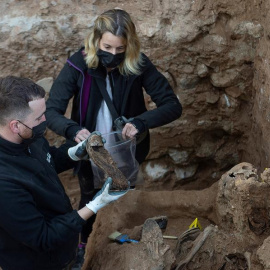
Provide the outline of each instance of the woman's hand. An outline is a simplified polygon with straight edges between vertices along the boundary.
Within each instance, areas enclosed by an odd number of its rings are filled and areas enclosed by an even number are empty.
[[[76,135],[74,139],[77,143],[81,143],[79,142],[83,141],[88,138],[91,133],[86,129],[83,129],[79,131]]]
[[[135,137],[135,135],[139,132],[137,128],[131,123],[126,123],[126,125],[124,127],[122,131],[122,135],[124,139],[131,138]]]

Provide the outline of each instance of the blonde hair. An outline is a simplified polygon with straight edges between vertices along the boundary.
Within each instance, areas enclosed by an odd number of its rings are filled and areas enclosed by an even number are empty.
[[[130,15],[126,11],[118,9],[113,9],[105,12],[99,16],[95,21],[92,31],[86,39],[85,42],[85,58],[88,68],[97,68],[99,61],[97,54],[96,54],[99,48],[99,42],[105,32],[109,32],[116,36],[123,38],[126,42],[125,58],[123,62],[119,65],[119,70],[122,75],[140,74],[140,66],[142,63],[142,58],[140,52],[140,43],[139,39],[137,35],[135,26],[131,19]]]

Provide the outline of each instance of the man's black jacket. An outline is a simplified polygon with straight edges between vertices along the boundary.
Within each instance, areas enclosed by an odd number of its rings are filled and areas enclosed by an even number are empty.
[[[57,149],[53,147],[50,148],[47,141],[43,138],[39,139],[28,147],[24,144],[15,144],[0,138],[0,266],[5,270],[22,270],[61,269],[65,266],[74,258],[78,241],[78,236],[82,226],[85,222],[72,207],[57,174],[75,165],[68,159],[67,150],[71,145],[66,144]]]

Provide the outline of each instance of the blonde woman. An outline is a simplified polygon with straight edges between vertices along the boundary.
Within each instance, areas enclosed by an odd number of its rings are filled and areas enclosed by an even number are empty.
[[[155,67],[147,57],[140,51],[140,43],[135,26],[127,12],[119,9],[113,9],[105,12],[99,16],[85,41],[85,46],[70,57],[52,86],[47,104],[46,118],[50,129],[63,136],[78,143],[85,140],[95,129],[103,134],[110,132],[114,129],[115,115],[112,114],[103,97],[102,91],[106,92],[113,104],[118,116],[124,116],[125,121],[122,132],[123,137],[131,137],[143,135],[136,147],[136,158],[139,163],[143,162],[148,154],[150,141],[148,129],[161,126],[171,122],[180,117],[182,110],[180,103],[167,80]],[[81,191],[81,198],[80,207],[90,200],[95,192],[93,184],[93,176],[89,160],[80,162],[80,168],[77,168]],[[143,88],[150,95],[157,108],[147,112],[144,100]],[[86,225],[80,240],[85,244],[92,227],[91,221]],[[64,115],[70,98],[74,98],[71,119],[65,118]]]

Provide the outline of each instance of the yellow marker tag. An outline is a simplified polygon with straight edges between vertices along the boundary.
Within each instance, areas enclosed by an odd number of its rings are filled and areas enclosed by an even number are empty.
[[[196,218],[191,224],[189,227],[189,229],[194,228],[200,228],[198,229],[202,230],[202,226],[200,224],[198,220],[198,218]]]

